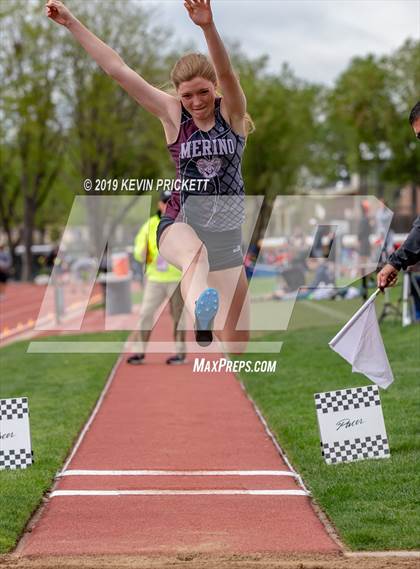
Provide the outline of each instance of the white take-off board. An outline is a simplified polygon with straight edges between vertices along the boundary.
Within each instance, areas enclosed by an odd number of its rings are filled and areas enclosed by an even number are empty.
[[[30,432],[28,399],[25,397],[20,398],[0,399],[0,470],[5,469],[21,469],[26,468],[33,463]]]
[[[379,389],[377,385],[367,386],[314,394],[320,434],[322,454],[327,464],[332,464],[374,458],[386,458],[390,456],[389,448],[379,394]]]

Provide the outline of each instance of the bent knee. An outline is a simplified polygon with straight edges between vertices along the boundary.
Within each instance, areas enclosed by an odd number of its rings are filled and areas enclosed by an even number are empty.
[[[195,269],[204,267],[208,268],[209,264],[208,257],[208,253],[206,247],[202,244],[198,249],[195,247],[187,247],[183,256],[182,263],[182,267],[183,273],[190,268]]]

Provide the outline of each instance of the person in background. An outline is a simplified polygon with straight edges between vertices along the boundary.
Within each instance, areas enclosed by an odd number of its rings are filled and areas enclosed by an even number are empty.
[[[181,271],[169,264],[159,253],[156,241],[156,233],[159,222],[166,209],[167,203],[172,193],[168,191],[163,191],[160,196],[157,213],[150,218],[140,229],[135,239],[134,258],[141,263],[146,263],[145,276],[146,280],[139,324],[139,332],[135,341],[141,340],[142,346],[142,351],[127,358],[127,363],[134,365],[142,364],[145,358],[146,347],[149,340],[155,314],[157,310],[165,300],[169,299],[171,313],[174,323],[174,335],[177,353],[166,360],[167,365],[181,364],[185,362],[185,333],[182,316],[184,305],[180,289]]]
[[[364,300],[367,300],[368,294],[368,277],[364,274],[369,260],[371,251],[370,244],[371,224],[369,216],[369,203],[366,199],[361,202],[361,214],[357,233],[358,237],[359,252],[359,265],[362,272],[362,286],[361,293]]]
[[[247,280],[251,280],[259,254],[260,248],[258,244],[253,244],[249,246],[249,247],[244,260],[244,264]]]
[[[390,224],[393,216],[392,211],[388,209],[386,201],[382,198],[380,198],[381,205],[379,209],[376,211],[375,215],[376,233],[380,241],[381,253],[381,259],[385,256],[387,257],[392,248],[393,244],[393,232],[390,228]]]
[[[5,293],[6,287],[7,282],[10,276],[12,265],[12,260],[10,255],[3,244],[0,244],[0,301],[4,297]]]

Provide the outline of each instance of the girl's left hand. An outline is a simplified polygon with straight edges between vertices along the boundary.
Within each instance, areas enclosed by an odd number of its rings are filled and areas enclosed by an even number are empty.
[[[213,22],[213,18],[211,9],[210,4],[210,0],[185,0],[184,5],[186,8],[190,17],[195,24],[201,27],[207,26]]]

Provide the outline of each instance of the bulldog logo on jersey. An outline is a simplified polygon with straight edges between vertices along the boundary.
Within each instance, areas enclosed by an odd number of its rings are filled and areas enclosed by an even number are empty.
[[[221,169],[222,161],[219,157],[215,157],[210,160],[202,158],[197,161],[197,167],[200,173],[207,178],[211,178],[217,175]]]

